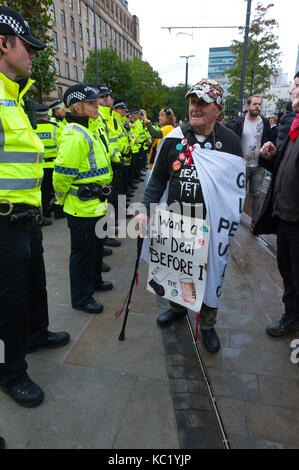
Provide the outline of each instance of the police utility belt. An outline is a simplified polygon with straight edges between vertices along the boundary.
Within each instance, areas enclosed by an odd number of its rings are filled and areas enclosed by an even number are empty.
[[[111,187],[107,185],[101,186],[96,183],[90,183],[86,184],[81,184],[77,185],[73,184],[75,186],[79,189],[70,189],[69,193],[78,197],[82,201],[98,199],[102,202],[105,202],[107,198],[111,192]]]
[[[10,221],[14,223],[18,221],[30,222],[33,223],[40,224],[42,220],[40,213],[38,208],[27,204],[21,203],[16,203],[14,204],[10,201],[6,199],[0,199],[0,217],[3,216],[9,217]]]

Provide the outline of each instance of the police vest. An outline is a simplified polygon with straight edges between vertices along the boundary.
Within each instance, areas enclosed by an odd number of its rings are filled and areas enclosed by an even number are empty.
[[[107,185],[112,181],[113,172],[111,168],[110,159],[106,148],[98,133],[99,120],[89,119],[89,126],[88,128],[76,123],[70,123],[66,125],[62,133],[57,157],[55,163],[53,177],[53,184],[56,196],[58,200],[63,207],[65,212],[74,216],[83,217],[96,217],[106,214],[107,210],[107,203],[101,202],[96,197],[85,201],[80,200],[77,195],[78,185],[88,183],[96,183],[102,186]]]
[[[40,188],[43,176],[43,169],[42,165],[44,148],[42,141],[36,135],[24,110],[23,97],[30,87],[35,81],[27,79],[26,84],[21,91],[18,83],[11,80],[0,72],[0,82],[2,85],[0,88],[0,124],[1,128],[0,139],[0,199],[6,199],[14,203],[24,203],[37,207],[41,205],[41,193]]]
[[[39,120],[41,121],[37,121],[37,128],[35,132],[38,136],[44,143],[44,151],[43,168],[54,168],[54,162],[56,158],[58,150],[57,134],[58,128],[56,123],[44,120]]]

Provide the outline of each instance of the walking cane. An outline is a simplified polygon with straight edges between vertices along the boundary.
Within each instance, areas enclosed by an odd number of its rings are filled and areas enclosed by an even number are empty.
[[[130,289],[128,295],[128,300],[124,318],[122,329],[119,335],[119,341],[124,341],[125,337],[125,329],[129,311],[129,307],[133,290],[135,282],[137,277],[137,273],[139,264],[143,242],[143,238],[142,238],[138,236],[137,243],[137,258],[136,260],[134,273]]]

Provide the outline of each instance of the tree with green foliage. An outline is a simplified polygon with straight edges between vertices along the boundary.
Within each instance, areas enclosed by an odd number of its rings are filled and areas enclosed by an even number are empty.
[[[160,109],[166,106],[166,100],[168,93],[168,88],[163,84],[158,72],[154,71],[149,63],[138,58],[134,58],[132,61],[128,60],[125,61],[126,66],[130,74],[132,82],[131,99],[130,97],[132,107],[140,107],[146,110],[151,119],[156,120]]]
[[[266,17],[273,4],[269,4],[265,7],[259,2],[256,8],[256,13],[249,29],[248,46],[244,92],[244,100],[255,93],[263,94],[264,97],[271,98],[266,93],[270,85],[270,76],[277,77],[277,69],[280,63],[280,55],[277,37],[274,33],[274,29],[278,27],[278,22],[274,19],[267,19]],[[239,98],[241,75],[243,49],[244,41],[232,41],[231,50],[236,56],[235,64],[224,72],[228,77],[230,81],[229,94],[237,99]]]
[[[184,121],[185,109],[185,84],[181,83],[179,85],[175,87],[169,88],[167,100],[166,98],[166,105],[171,108],[174,112],[177,122],[180,120]]]
[[[125,100],[130,108],[144,108],[152,119],[156,119],[161,108],[166,105],[165,101],[168,94],[168,88],[162,84],[162,81],[157,72],[153,70],[149,63],[136,58],[129,60],[122,61],[112,48],[108,48],[98,51],[99,82],[109,87],[113,93]],[[86,61],[85,76],[85,82],[96,84],[96,75],[95,52],[91,50]]]
[[[104,84],[113,91],[113,93],[127,101],[131,93],[129,91],[132,85],[130,75],[125,64],[111,47],[98,51],[99,83]],[[88,57],[87,56],[84,80],[88,83],[96,84],[96,74],[95,51],[91,50]]]
[[[38,39],[48,46],[42,51],[38,52],[32,62],[32,71],[31,78],[36,81],[34,85],[30,90],[36,101],[42,103],[43,99],[56,89],[55,76],[56,73],[54,60],[55,54],[53,46],[52,32],[53,28],[51,15],[49,13],[49,9],[53,3],[53,0],[4,0],[2,4],[9,7],[19,12],[28,23],[32,34]]]

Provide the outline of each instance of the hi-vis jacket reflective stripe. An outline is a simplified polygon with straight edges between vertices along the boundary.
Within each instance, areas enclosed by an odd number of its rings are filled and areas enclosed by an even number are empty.
[[[44,120],[40,120],[42,121],[37,121],[37,127],[35,131],[39,138],[43,141],[44,147],[44,151],[43,168],[54,168],[54,162],[56,158],[58,150],[58,146],[57,135],[58,127],[56,123]]]
[[[25,80],[25,85],[20,92],[19,83],[11,80],[0,72],[0,199],[7,199],[13,203],[24,203],[38,207],[41,205],[41,193],[40,188],[43,175],[43,169],[42,164],[44,147],[42,141],[37,137],[23,108],[23,96],[34,82],[30,79]]]
[[[118,142],[118,146],[122,156],[124,165],[129,167],[131,160],[131,150],[127,132],[124,126],[126,122],[126,116],[123,116],[117,112],[113,110],[112,114],[113,118],[114,127],[117,134]]]
[[[99,120],[89,119],[89,129],[77,123],[70,123],[66,125],[62,133],[59,144],[59,149],[54,168],[53,177],[53,184],[56,196],[58,200],[63,207],[65,212],[77,217],[94,217],[104,215],[107,210],[107,204],[99,201],[99,199],[91,199],[87,201],[81,201],[77,196],[78,185],[86,183],[97,183],[100,185],[106,185],[111,182],[113,174],[111,167],[110,160],[107,150],[99,135],[98,130]]]
[[[113,119],[111,115],[111,108],[107,107],[99,106],[99,119],[102,128],[104,128],[108,140],[109,152],[111,161],[115,163],[120,163],[120,152],[118,147],[118,143],[117,134],[113,126]]]

